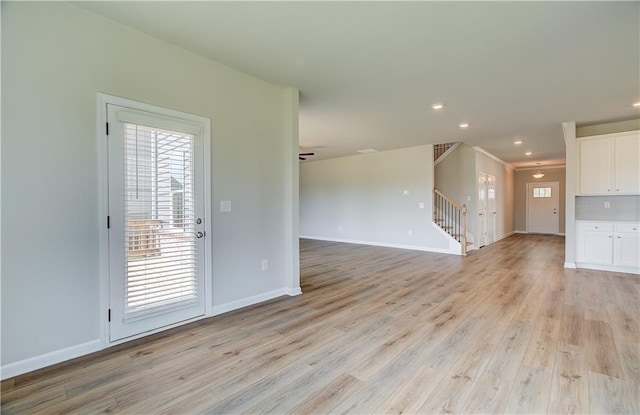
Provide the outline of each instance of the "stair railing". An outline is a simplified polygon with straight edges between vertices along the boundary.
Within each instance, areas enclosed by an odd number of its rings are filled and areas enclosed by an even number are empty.
[[[434,161],[438,160],[442,155],[454,145],[456,144],[455,142],[452,142],[448,143],[434,144],[433,148],[434,156]]]
[[[466,255],[466,247],[467,220],[466,216],[467,210],[466,205],[460,205],[455,202],[438,190],[434,188],[434,222],[461,244],[462,255]]]

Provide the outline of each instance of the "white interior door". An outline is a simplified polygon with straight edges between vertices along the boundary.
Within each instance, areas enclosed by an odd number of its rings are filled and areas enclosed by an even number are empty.
[[[202,126],[190,121],[109,104],[107,104],[108,132],[109,263],[110,341],[126,338],[197,317],[205,313],[204,289],[205,227],[204,190],[204,152]]]
[[[478,171],[477,182],[478,206],[478,239],[478,247],[486,246],[487,242],[487,174]]]
[[[527,232],[532,233],[557,234],[559,231],[559,197],[558,192],[559,186],[559,182],[547,182],[543,183],[527,183]]]
[[[495,242],[496,238],[496,218],[497,214],[496,193],[496,177],[492,175],[487,175],[487,180],[486,185],[487,189],[486,193],[487,197],[486,220],[486,241],[485,241],[487,245]]]

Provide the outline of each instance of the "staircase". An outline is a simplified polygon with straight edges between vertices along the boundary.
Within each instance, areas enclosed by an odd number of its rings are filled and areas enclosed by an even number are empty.
[[[433,211],[434,215],[433,222],[444,231],[457,241],[460,245],[462,255],[466,255],[467,251],[467,220],[466,215],[467,211],[466,204],[461,206],[436,189],[434,189],[434,207]]]

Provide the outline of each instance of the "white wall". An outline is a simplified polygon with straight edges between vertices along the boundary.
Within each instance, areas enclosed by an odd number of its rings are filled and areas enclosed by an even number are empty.
[[[433,151],[432,144],[417,147],[317,161],[302,163],[300,167],[300,235],[304,237],[406,247],[416,249],[444,251],[449,249],[448,240],[432,227]],[[419,203],[424,203],[425,208],[419,209]],[[402,194],[406,190],[410,191],[408,195]]]
[[[100,336],[99,304],[98,185],[96,130],[96,92],[101,92],[207,117],[212,120],[212,244],[213,268],[207,277],[213,292],[213,310],[224,310],[280,292],[294,292],[299,289],[294,248],[292,220],[297,211],[297,194],[288,188],[295,179],[297,136],[295,117],[297,113],[297,95],[89,13],[62,2],[28,3],[2,2],[2,258],[2,354],[3,376],[22,362],[45,362],[83,350]],[[219,213],[219,204],[222,199],[233,201],[233,213]],[[269,269],[263,273],[260,269],[261,259],[269,259]]]

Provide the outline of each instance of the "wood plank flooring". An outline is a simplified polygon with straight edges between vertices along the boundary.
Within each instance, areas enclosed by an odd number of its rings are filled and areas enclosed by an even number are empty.
[[[462,257],[395,249],[305,240],[301,240],[301,272],[302,296],[281,298],[175,329],[2,382],[2,414],[183,413],[266,413],[271,414],[392,413],[640,413],[640,277],[635,275],[563,268],[564,238],[555,236],[516,235]]]

